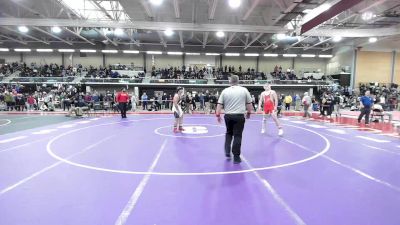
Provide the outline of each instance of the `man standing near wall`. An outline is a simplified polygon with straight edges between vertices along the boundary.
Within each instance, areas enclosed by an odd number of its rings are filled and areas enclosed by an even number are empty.
[[[225,155],[229,160],[232,152],[234,156],[234,163],[237,164],[241,162],[240,153],[241,155],[241,147],[242,135],[244,127],[245,121],[245,114],[247,110],[247,118],[249,118],[252,110],[252,100],[249,92],[246,88],[239,86],[239,77],[236,75],[232,75],[230,78],[230,83],[231,87],[224,89],[221,94],[219,98],[216,113],[217,118],[219,123],[221,122],[221,112],[224,107],[225,115],[224,117],[226,126],[225,147]]]
[[[374,101],[373,100],[370,96],[370,91],[366,91],[364,97],[363,95],[360,99],[360,102],[361,112],[358,118],[358,123],[361,123],[361,121],[365,114],[365,124],[368,125],[369,125],[369,116],[371,111],[371,107],[372,107]]]
[[[129,101],[129,96],[126,92],[125,88],[123,88],[122,91],[117,94],[116,100],[119,104],[119,108],[121,113],[121,117],[124,118],[128,118],[126,117],[127,105]]]

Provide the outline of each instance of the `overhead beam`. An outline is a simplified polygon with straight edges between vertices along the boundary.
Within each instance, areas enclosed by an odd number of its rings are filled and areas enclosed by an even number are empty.
[[[184,44],[183,39],[182,31],[180,31],[178,32],[181,46],[181,48],[184,48]]]
[[[286,9],[286,6],[284,2],[282,1],[284,0],[274,0],[275,3],[280,9],[282,11]]]
[[[143,0],[141,0],[141,3],[143,7],[144,8],[146,13],[148,17],[153,18],[154,16],[150,7],[147,1]]]
[[[346,10],[347,10],[365,0],[341,0],[341,1],[332,6],[330,9],[318,15],[301,26],[301,34],[303,34],[308,31],[321,24],[339,14]]]
[[[315,47],[324,43],[328,41],[332,40],[332,38],[324,38],[326,39],[322,40],[319,42],[309,47],[304,48],[304,51]]]
[[[164,39],[163,36],[159,30],[157,33],[160,39],[160,43],[165,47],[163,48],[167,48],[167,44]]]
[[[83,40],[88,43],[92,45],[94,45],[96,44],[92,42],[87,39],[79,34],[79,33],[73,31],[65,27],[63,29],[71,34],[72,34],[81,39],[82,40]]]
[[[377,1],[360,10],[359,13],[363,13],[377,6],[382,4],[388,0],[380,0],[378,1]],[[357,16],[357,14],[354,14],[354,13],[342,19],[337,23],[339,25],[334,25],[336,26],[329,28],[332,29],[345,22],[348,20],[352,19],[352,18]],[[284,50],[287,50],[291,48],[305,40],[311,37],[312,36],[307,36],[306,38],[302,39],[299,41],[293,44],[289,47]]]
[[[263,49],[266,50],[267,50],[272,47],[275,43],[272,43],[270,44]]]
[[[134,39],[133,35],[134,31],[133,29],[129,29],[127,32],[128,35],[130,39],[136,46],[140,47],[140,42]]]
[[[146,13],[148,17],[153,18],[154,16],[150,7],[147,1],[143,0],[140,1],[142,5],[145,10]]]
[[[284,49],[287,50],[294,47],[295,46],[300,43],[312,37],[310,36],[306,36],[308,37],[301,37],[300,40],[299,40],[296,42],[292,44],[287,48]]]
[[[259,33],[250,43],[246,44],[246,45],[244,49],[245,50],[248,48],[256,41],[263,35],[263,33]]]
[[[304,1],[305,0],[299,0],[295,2],[294,2],[288,7],[287,7],[281,15],[276,19],[275,20],[273,23],[274,26],[276,24],[281,20],[289,13],[295,9],[298,5]],[[275,0],[275,2],[276,2],[280,0]]]
[[[209,34],[209,32],[205,32],[204,34],[203,32],[203,40],[202,45],[203,49],[206,47]]]
[[[29,38],[40,42],[45,44],[49,45],[50,43],[46,41],[40,39],[24,33],[22,33],[8,27],[2,27],[2,28],[7,30],[18,34]]]
[[[28,45],[26,44],[28,43],[21,40],[16,39],[5,35],[1,35],[0,33],[0,37],[13,41],[24,45]]]
[[[108,41],[115,46],[118,46],[118,44],[112,40],[108,37],[107,37],[106,33],[102,30],[100,30],[96,28],[95,31],[96,29],[96,33],[97,32],[101,35]]]
[[[236,34],[237,33],[232,33],[229,37],[227,41],[224,45],[224,49],[226,49],[232,41],[233,41]]]
[[[94,3],[109,19],[114,20],[116,20],[112,17],[114,16],[111,16],[103,6],[95,0],[90,2]]]
[[[34,29],[47,35],[52,37],[65,43],[69,45],[73,45],[73,43],[65,40],[45,30],[37,27],[31,27]]]
[[[218,0],[213,0],[211,7],[209,9],[209,20],[213,20],[215,16],[216,8],[217,8]]]
[[[81,27],[87,27],[94,28],[92,27],[112,28],[133,29],[154,30],[156,31],[163,30],[167,27],[177,31],[215,32],[220,31],[222,26],[225,32],[250,33],[274,33],[287,31],[287,29],[277,26],[257,26],[225,24],[202,24],[190,23],[168,22],[140,21],[127,22],[109,21],[85,20],[54,19],[30,18],[8,18],[4,17],[0,19],[0,26],[19,26],[23,25],[28,26],[35,26],[39,27],[46,26]]]
[[[180,15],[179,4],[178,0],[173,0],[174,9],[175,13],[175,18],[178,19],[180,18]]]
[[[250,7],[247,11],[246,13],[241,20],[244,21],[246,21],[251,14],[257,6],[259,4],[260,0],[253,0],[253,1]]]

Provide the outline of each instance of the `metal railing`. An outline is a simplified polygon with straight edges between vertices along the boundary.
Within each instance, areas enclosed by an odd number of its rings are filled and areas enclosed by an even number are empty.
[[[149,81],[151,82],[150,83],[169,84],[207,84],[208,82],[208,80],[204,80],[186,79],[153,79]]]
[[[80,80],[82,81],[80,82],[85,83],[113,83],[117,84],[124,83],[130,84],[128,83],[142,83],[142,79],[138,79],[124,78],[84,78]]]
[[[66,82],[71,82],[76,78],[74,77],[15,77],[10,80],[10,82],[14,82],[29,83],[49,83]]]

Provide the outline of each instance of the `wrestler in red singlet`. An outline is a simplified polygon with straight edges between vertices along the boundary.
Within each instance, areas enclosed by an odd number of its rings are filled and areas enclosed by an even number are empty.
[[[271,114],[274,110],[275,106],[273,101],[270,96],[270,92],[269,94],[264,96],[264,113],[267,114]]]

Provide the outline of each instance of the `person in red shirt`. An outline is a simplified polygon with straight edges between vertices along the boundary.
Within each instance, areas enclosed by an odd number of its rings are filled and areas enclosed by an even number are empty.
[[[129,101],[129,96],[126,92],[125,88],[121,90],[123,91],[117,93],[116,101],[119,103],[120,113],[121,111],[121,116],[122,118],[126,118],[127,105]]]

